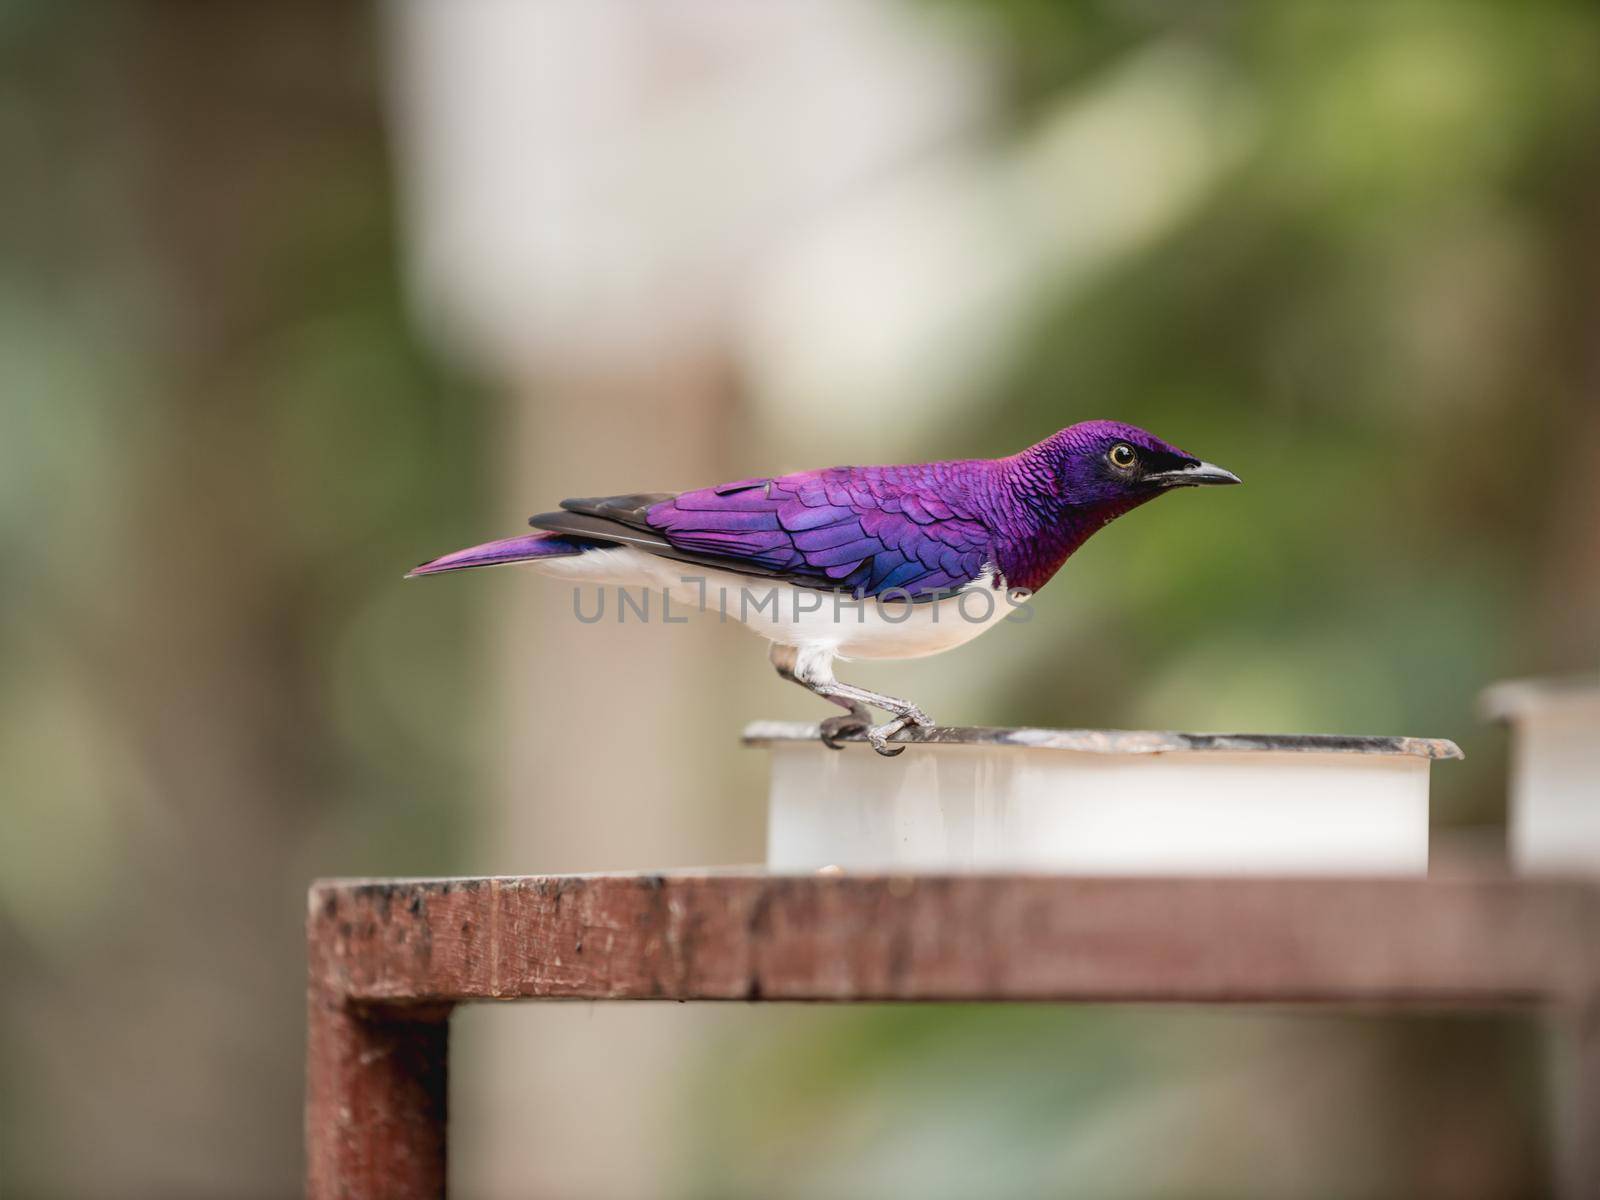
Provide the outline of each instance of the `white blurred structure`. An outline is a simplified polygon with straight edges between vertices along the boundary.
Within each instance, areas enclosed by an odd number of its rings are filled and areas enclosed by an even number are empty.
[[[750,284],[802,234],[955,144],[987,108],[987,73],[970,40],[908,6],[864,0],[682,0],[666,6],[642,0],[400,0],[394,5],[400,157],[410,214],[410,268],[434,327],[477,361],[519,369],[578,358],[604,363],[724,341],[744,317]]]
[[[1488,689],[1482,698],[1486,715],[1507,722],[1512,732],[1509,831],[1509,854],[1515,871],[1532,874],[1600,873],[1600,678],[1505,681]]]
[[[1404,738],[1315,738],[1263,735],[1191,735],[1132,731],[945,730],[952,744],[916,745],[890,759],[855,744],[837,752],[819,743],[815,727],[760,722],[746,731],[747,742],[770,748],[768,865],[774,869],[1027,870],[1078,874],[1329,875],[1423,875],[1429,864],[1429,770],[1434,759],[1461,757],[1451,742]]]

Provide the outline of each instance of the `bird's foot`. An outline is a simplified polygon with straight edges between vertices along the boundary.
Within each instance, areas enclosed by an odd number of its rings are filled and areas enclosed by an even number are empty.
[[[883,724],[868,729],[867,736],[870,743],[878,754],[887,757],[892,757],[903,753],[906,747],[902,745],[890,747],[889,739],[909,726],[928,727],[933,725],[932,719],[919,708],[913,705]]]
[[[870,715],[863,709],[859,709],[847,714],[825,719],[820,724],[820,733],[823,744],[833,750],[843,750],[843,746],[837,739],[847,734],[869,731],[871,724]]]

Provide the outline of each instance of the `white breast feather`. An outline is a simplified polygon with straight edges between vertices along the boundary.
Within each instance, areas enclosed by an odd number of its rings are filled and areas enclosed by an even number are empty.
[[[581,584],[608,585],[670,594],[674,608],[724,614],[769,640],[795,646],[829,648],[837,657],[903,659],[932,655],[966,643],[1008,617],[1017,601],[1009,599],[1003,582],[992,567],[954,596],[925,603],[865,600],[858,604],[849,597],[668,560],[630,546],[596,548],[571,557],[534,560],[530,565],[543,574]]]

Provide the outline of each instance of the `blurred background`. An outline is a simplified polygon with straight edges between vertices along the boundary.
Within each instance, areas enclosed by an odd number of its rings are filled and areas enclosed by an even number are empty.
[[[23,1197],[278,1197],[300,1189],[304,889],[315,875],[544,872],[760,860],[764,764],[736,741],[746,718],[818,716],[817,703],[773,678],[760,643],[732,625],[578,625],[564,586],[511,570],[401,585],[401,572],[433,554],[513,532],[564,495],[679,488],[818,465],[1006,454],[1078,419],[1120,417],[1239,471],[1249,487],[1171,500],[1102,532],[1019,624],[934,661],[856,667],[858,682],[918,699],[945,722],[1434,735],[1458,739],[1469,758],[1434,773],[1438,846],[1498,842],[1506,768],[1503,736],[1481,724],[1475,694],[1495,677],[1594,669],[1600,640],[1600,11],[1591,6],[978,0],[518,0],[77,5],[0,3],[0,980],[0,1195]],[[1549,1135],[1539,1031],[1525,1020],[1162,1010],[561,1006],[467,1011],[457,1018],[452,1175],[461,1196],[1510,1196],[1546,1189]]]

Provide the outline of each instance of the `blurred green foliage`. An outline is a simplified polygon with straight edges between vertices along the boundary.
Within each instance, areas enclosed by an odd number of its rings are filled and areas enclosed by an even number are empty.
[[[795,1197],[853,1195],[952,1197],[1428,1196],[1542,1194],[1547,1188],[1538,1035],[1529,1022],[1506,1016],[1419,1017],[1406,1020],[1254,1013],[1057,1007],[887,1006],[849,1016],[823,1006],[787,1014],[784,1039],[765,1029],[719,1047],[719,1063],[693,1094],[687,1195]]]

